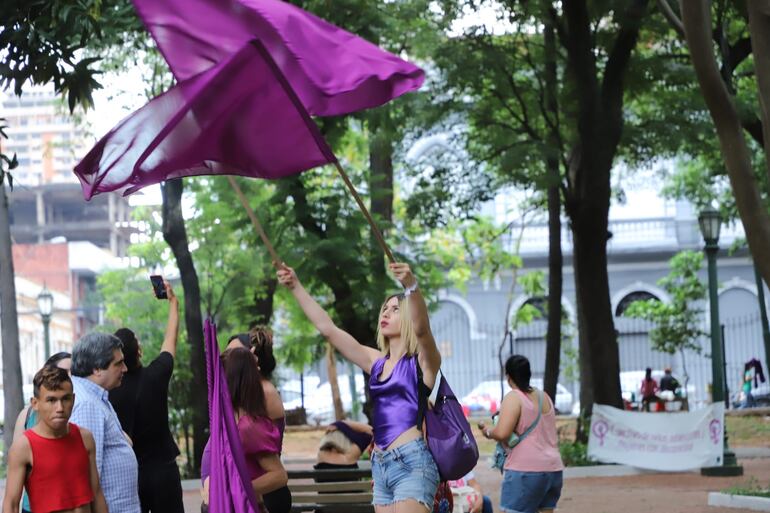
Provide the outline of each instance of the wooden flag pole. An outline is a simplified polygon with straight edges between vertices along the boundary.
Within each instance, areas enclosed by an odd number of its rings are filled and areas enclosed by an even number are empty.
[[[389,247],[371,215],[348,176],[336,158],[334,158],[333,162],[338,171],[357,203],[368,222],[381,248],[386,255],[390,263],[394,263],[395,259]]]
[[[273,261],[273,265],[277,268],[281,266],[282,262],[266,234],[257,216],[249,204],[247,199],[235,179],[232,175],[227,175],[228,181],[238,197],[259,236],[266,247]]]

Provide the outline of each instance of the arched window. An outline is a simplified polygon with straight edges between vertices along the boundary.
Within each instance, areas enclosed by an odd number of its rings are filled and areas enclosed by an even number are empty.
[[[539,319],[546,320],[548,319],[548,298],[545,296],[536,296],[528,298],[521,306],[520,309],[527,305],[531,306],[538,310],[540,314]]]
[[[633,303],[639,301],[653,300],[660,301],[660,298],[649,292],[645,291],[634,291],[624,296],[617,305],[614,316],[619,317],[623,316],[628,307]]]

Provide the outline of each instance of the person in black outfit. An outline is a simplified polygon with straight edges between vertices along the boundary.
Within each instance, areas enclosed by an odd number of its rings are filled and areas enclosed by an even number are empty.
[[[670,368],[666,368],[664,371],[664,375],[661,379],[660,384],[660,391],[668,391],[675,392],[681,386],[677,379],[672,376],[672,372]]]
[[[169,427],[168,416],[168,388],[173,371],[177,342],[179,319],[179,308],[178,301],[169,283],[164,281],[169,303],[169,315],[164,339],[159,356],[144,368],[141,361],[142,353],[141,345],[132,331],[127,328],[121,328],[115,334],[123,343],[123,350],[128,371],[123,378],[122,385],[109,393],[109,399],[118,416],[124,431],[131,437],[138,462],[138,484],[142,513],[184,513],[180,473],[175,460],[180,453]]]

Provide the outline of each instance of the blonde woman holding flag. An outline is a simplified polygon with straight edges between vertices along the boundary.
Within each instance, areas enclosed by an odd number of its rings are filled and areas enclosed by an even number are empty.
[[[308,294],[292,269],[284,265],[278,271],[278,282],[289,288],[305,314],[323,336],[345,357],[370,375],[369,385],[372,404],[372,418],[375,446],[372,456],[372,474],[374,483],[373,502],[376,513],[424,513],[431,510],[439,479],[438,468],[426,445],[417,419],[420,394],[433,388],[442,361],[430,328],[426,303],[419,290],[417,280],[406,263],[390,263],[389,270],[404,288],[404,293],[388,296],[380,310],[377,329],[378,350],[363,345],[349,334],[335,325],[328,313]],[[422,382],[418,378],[420,368],[423,376]]]

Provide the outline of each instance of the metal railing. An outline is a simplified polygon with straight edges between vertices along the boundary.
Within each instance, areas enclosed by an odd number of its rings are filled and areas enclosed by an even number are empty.
[[[677,219],[670,217],[658,217],[624,220],[610,220],[608,227],[611,237],[608,241],[608,253],[647,248],[689,248],[700,247],[703,243],[696,219]],[[521,238],[521,254],[544,254],[548,252],[549,240],[548,224],[543,223],[533,223],[525,226]],[[739,223],[723,226],[720,241],[721,247],[727,247],[737,240],[744,238],[743,226]],[[573,238],[567,219],[562,219],[561,239],[563,251],[568,254],[572,254]],[[505,236],[503,244],[511,252],[521,230],[521,225],[513,225],[509,235]]]

